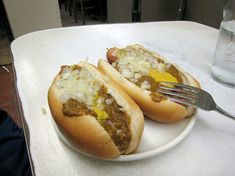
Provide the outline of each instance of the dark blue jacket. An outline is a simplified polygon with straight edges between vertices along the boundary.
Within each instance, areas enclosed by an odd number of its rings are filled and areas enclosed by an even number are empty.
[[[0,109],[0,176],[27,176],[31,175],[30,165],[29,162],[26,145],[23,132],[12,120],[8,114],[4,111]]]

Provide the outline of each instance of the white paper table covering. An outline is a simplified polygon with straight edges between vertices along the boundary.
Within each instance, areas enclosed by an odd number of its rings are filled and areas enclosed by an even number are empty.
[[[163,154],[139,161],[123,162],[111,162],[92,159],[72,151],[59,140],[54,130],[50,130],[52,125],[50,119],[48,118],[49,110],[47,103],[47,88],[39,90],[40,84],[49,86],[59,67],[64,64],[73,64],[77,62],[77,55],[90,58],[105,57],[105,48],[114,46],[123,47],[129,44],[138,43],[163,55],[171,62],[176,63],[193,75],[200,81],[203,88],[210,92],[218,104],[226,110],[235,114],[235,89],[224,87],[212,80],[210,76],[210,69],[212,62],[218,31],[213,28],[196,23],[190,22],[178,22],[161,22],[126,24],[117,24],[62,28],[48,30],[31,33],[15,40],[11,46],[16,72],[17,86],[22,104],[25,119],[29,127],[30,137],[30,149],[36,175],[40,175],[45,176],[54,175],[58,176],[63,175],[80,175],[99,176],[134,175],[138,176],[143,175],[180,175],[235,175],[235,167],[234,163],[235,155],[235,121],[227,118],[215,112],[206,112],[199,109],[197,122],[188,137],[178,145]],[[45,108],[48,115],[43,115],[41,108]],[[89,47],[83,48],[84,45]],[[32,78],[39,78],[36,80]]]

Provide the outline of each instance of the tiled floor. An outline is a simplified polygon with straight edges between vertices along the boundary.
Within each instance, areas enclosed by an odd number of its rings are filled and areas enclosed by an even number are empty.
[[[12,66],[10,58],[10,50],[9,48],[10,44],[6,36],[2,35],[1,37],[0,35],[0,108],[8,112],[12,118],[16,123],[19,127],[22,127],[17,101],[16,96],[16,91],[13,77]]]
[[[0,66],[0,108],[8,112],[12,118],[16,123],[19,127],[22,127],[21,121],[19,113],[18,105],[16,97],[16,92],[13,77],[12,69],[12,65],[11,64],[4,66]]]
[[[10,56],[10,50],[9,48],[10,44],[8,38],[7,39],[6,34],[0,34],[0,65],[6,65],[11,63]]]

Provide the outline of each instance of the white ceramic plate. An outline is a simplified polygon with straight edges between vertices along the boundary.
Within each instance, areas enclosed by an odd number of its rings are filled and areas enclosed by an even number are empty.
[[[191,130],[195,123],[196,119],[196,115],[193,116],[193,117],[185,119],[179,122],[171,124],[162,124],[151,120],[147,118],[145,118],[145,123],[144,132],[141,141],[140,145],[135,153],[126,155],[121,155],[118,157],[114,159],[108,159],[111,161],[128,161],[144,159],[150,157],[157,155],[166,151],[178,144],[178,143],[184,139]],[[76,149],[69,144],[69,143],[59,130],[52,117],[52,123],[60,139],[70,147],[78,152],[82,153],[87,156],[95,158],[95,157],[82,152],[77,149]]]
[[[166,38],[168,29],[175,31],[166,23],[160,23],[159,26],[154,23],[147,25],[138,24],[132,25],[104,25],[64,28],[42,31],[29,34],[19,38],[11,45],[17,72],[18,89],[20,93],[20,97],[23,105],[24,114],[30,130],[30,146],[33,150],[34,160],[45,160],[41,157],[41,153],[55,153],[55,147],[50,147],[53,145],[60,145],[51,133],[55,129],[50,129],[51,123],[45,118],[41,118],[42,114],[38,109],[45,106],[49,110],[47,99],[46,95],[51,82],[58,71],[61,65],[68,65],[75,64],[88,57],[90,63],[97,65],[98,59],[106,56],[106,49],[114,46],[119,47],[124,47],[128,45],[138,43],[148,48],[163,54],[172,54],[169,48],[178,46],[171,42],[172,37]],[[185,138],[192,128],[195,122],[195,116],[173,124],[162,124],[146,119],[144,133],[139,147],[136,153],[121,156],[112,160],[116,161],[126,161],[144,159],[161,153],[173,147]],[[187,61],[178,59],[177,62],[180,65]],[[59,151],[54,155],[64,157]],[[62,135],[59,136],[66,142]],[[179,58],[177,55],[172,58]],[[52,116],[49,112],[47,116]],[[175,30],[177,35],[178,28]],[[181,48],[175,48],[176,51]],[[46,141],[52,141],[50,144]]]

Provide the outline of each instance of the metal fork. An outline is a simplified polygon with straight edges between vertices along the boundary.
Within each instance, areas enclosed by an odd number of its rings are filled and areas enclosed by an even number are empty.
[[[234,120],[235,120],[235,115],[232,115],[232,114],[225,111],[216,104],[213,98],[207,91],[194,87],[186,85],[167,82],[161,82],[159,87],[157,91],[171,99],[173,101],[179,103],[196,107],[200,108],[204,110],[209,111],[214,110]]]

